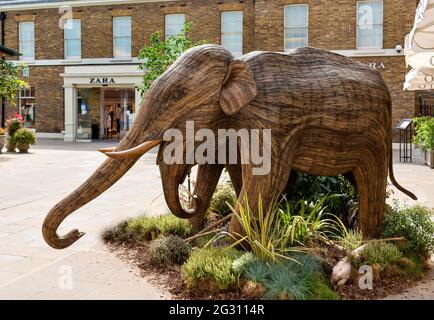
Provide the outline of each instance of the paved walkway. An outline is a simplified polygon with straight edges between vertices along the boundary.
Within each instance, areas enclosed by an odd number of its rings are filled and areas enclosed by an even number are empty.
[[[39,144],[27,155],[15,154],[4,154],[0,156],[0,299],[170,299],[170,295],[163,292],[138,275],[138,271],[122,262],[109,252],[98,237],[104,228],[125,218],[145,212],[152,214],[166,211],[160,182],[158,169],[155,164],[155,150],[141,159],[117,184],[98,198],[69,217],[61,227],[60,233],[66,232],[73,228],[86,232],[85,236],[68,249],[59,251],[52,249],[46,245],[41,236],[41,224],[47,212],[60,200],[87,178],[99,166],[105,156],[95,151],[99,148],[114,145],[115,143],[68,144],[52,140],[40,140]],[[429,204],[434,207],[434,171],[423,165],[417,151],[414,164],[395,164],[395,171],[398,181],[418,195],[421,201]],[[412,297],[417,292],[422,292],[426,298],[433,293],[433,281],[428,282],[424,286],[408,293],[408,297]],[[406,198],[399,191],[395,191],[393,198]],[[405,294],[393,298],[406,298]]]
[[[99,238],[100,233],[104,228],[125,218],[139,214],[147,209],[150,214],[158,213],[157,208],[165,212],[158,169],[155,165],[155,150],[143,158],[112,188],[98,198],[69,217],[61,227],[60,234],[76,227],[87,234],[69,249],[58,251],[48,247],[42,238],[41,231],[42,222],[49,209],[88,177],[104,159],[104,155],[95,151],[99,148],[113,145],[116,143],[68,144],[52,140],[40,140],[39,144],[28,155],[18,154],[0,154],[0,299],[159,299],[171,297],[138,276],[138,271],[125,264],[108,251]]]

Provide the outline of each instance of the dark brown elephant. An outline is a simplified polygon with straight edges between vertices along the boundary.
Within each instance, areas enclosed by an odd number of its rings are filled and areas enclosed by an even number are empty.
[[[194,48],[186,52],[160,77],[155,81],[147,93],[133,127],[115,150],[107,153],[109,157],[94,174],[75,191],[55,206],[48,214],[43,225],[43,235],[48,244],[55,248],[65,248],[80,238],[83,234],[75,230],[63,236],[57,235],[57,228],[67,216],[99,195],[121,178],[144,153],[161,142],[164,132],[174,127],[183,131],[186,121],[194,121],[196,130],[207,128],[215,131],[219,129],[272,129],[271,146],[271,172],[265,175],[254,175],[252,170],[258,166],[251,164],[242,164],[242,188],[239,201],[246,192],[253,211],[261,195],[265,209],[284,189],[292,170],[318,175],[331,176],[342,174],[350,174],[354,177],[360,198],[359,224],[365,236],[375,235],[383,217],[388,172],[393,183],[402,191],[414,198],[413,194],[398,185],[394,179],[392,166],[391,99],[388,89],[379,73],[365,65],[342,56],[313,48],[301,48],[288,54],[268,52],[254,52],[237,60],[221,46],[207,45]],[[185,212],[178,206],[177,187],[189,166],[178,167],[163,166],[162,173],[166,199],[174,214],[188,219],[198,212]],[[197,193],[205,192],[197,197],[196,209],[204,210],[216,180],[208,181],[198,179]],[[201,167],[205,176],[217,177],[221,164]],[[235,219],[231,223],[231,230],[241,232],[239,225]]]

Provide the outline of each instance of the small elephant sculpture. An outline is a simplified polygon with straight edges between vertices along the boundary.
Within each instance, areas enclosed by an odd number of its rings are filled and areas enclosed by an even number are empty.
[[[84,234],[74,230],[63,236],[57,235],[57,228],[67,216],[104,192],[123,176],[145,152],[161,144],[158,157],[166,201],[173,213],[184,218],[192,218],[205,212],[223,168],[224,163],[200,164],[196,186],[196,208],[185,212],[179,204],[178,187],[191,165],[161,163],[161,155],[167,144],[162,141],[165,130],[176,128],[185,133],[186,121],[194,121],[196,130],[207,128],[215,132],[219,129],[271,129],[271,171],[264,175],[253,175],[254,164],[228,166],[242,204],[245,193],[254,213],[260,196],[265,209],[284,190],[292,170],[316,175],[333,176],[344,174],[355,182],[360,197],[359,226],[366,237],[375,235],[383,217],[388,173],[395,187],[415,199],[414,195],[399,185],[393,176],[391,101],[390,93],[380,74],[367,66],[344,56],[313,48],[301,48],[289,53],[254,52],[237,59],[220,45],[205,45],[189,49],[162,75],[152,85],[145,96],[132,128],[116,148],[103,150],[109,157],[86,182],[55,206],[48,214],[42,226],[44,239],[53,248],[61,249],[70,246]],[[230,227],[232,231],[243,233],[237,220],[233,219]]]

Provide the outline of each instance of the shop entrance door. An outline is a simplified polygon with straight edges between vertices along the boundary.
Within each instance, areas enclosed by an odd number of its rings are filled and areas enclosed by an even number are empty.
[[[101,102],[100,136],[104,139],[122,139],[131,127],[133,122],[133,115],[135,112],[135,92],[133,88],[101,88]]]

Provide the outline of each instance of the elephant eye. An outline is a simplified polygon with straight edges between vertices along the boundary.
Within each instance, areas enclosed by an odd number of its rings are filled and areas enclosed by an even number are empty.
[[[183,95],[183,92],[180,90],[177,90],[173,91],[173,92],[171,96],[172,99],[176,101],[181,99]]]

